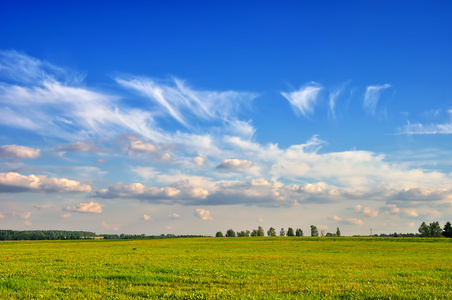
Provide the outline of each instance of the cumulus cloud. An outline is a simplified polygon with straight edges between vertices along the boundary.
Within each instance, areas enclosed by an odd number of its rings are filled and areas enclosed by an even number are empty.
[[[129,151],[142,152],[154,152],[158,150],[156,146],[151,143],[147,142],[144,142],[140,140],[130,141]]]
[[[355,218],[348,218],[344,219],[339,217],[335,215],[331,218],[334,220],[341,223],[345,224],[362,225],[363,223],[363,221],[359,219]]]
[[[210,212],[211,211],[199,208],[195,210],[195,216],[201,219],[202,220],[212,220],[212,217],[210,216]]]
[[[406,208],[408,209],[403,209],[403,211],[407,216],[414,217],[418,217],[419,215],[416,209],[412,208]]]
[[[0,147],[0,158],[3,158],[12,160],[29,159],[33,159],[37,158],[41,155],[41,151],[42,150],[33,148],[17,145],[5,145]]]
[[[81,203],[77,205],[73,206],[69,206],[64,209],[68,211],[69,211],[85,213],[95,213],[97,214],[102,212],[102,207],[105,206],[98,203],[92,202],[86,203]]]
[[[195,157],[192,158],[194,163],[199,166],[203,166],[204,164],[207,160],[207,158],[199,156]]]
[[[71,143],[58,147],[59,152],[60,151],[67,152],[95,152],[103,150],[107,150],[105,149],[99,148],[95,143],[88,141],[85,142],[75,142]]]
[[[36,204],[32,206],[38,210],[47,209],[52,207],[52,205],[40,205]]]
[[[230,170],[242,169],[246,169],[250,168],[254,166],[254,164],[253,162],[248,160],[230,159],[223,159],[222,163],[220,164],[216,167],[217,169]]]
[[[115,231],[119,231],[119,230],[121,226],[121,224],[110,224],[104,221],[102,221],[102,227],[106,229],[110,229]]]
[[[83,184],[77,181],[71,180],[64,178],[49,178],[44,175],[28,175],[28,176],[13,172],[6,173],[0,173],[0,192],[6,193],[23,192],[35,192],[58,193],[70,193],[83,192],[87,193],[92,191],[91,185]]]
[[[144,179],[147,180],[154,178],[156,178],[160,173],[153,167],[134,167],[130,170],[133,172],[137,174]]]
[[[60,214],[59,217],[61,219],[67,219],[71,217],[71,213],[62,213],[64,214]]]
[[[356,211],[361,213],[367,216],[372,217],[377,217],[379,215],[379,211],[375,209],[368,207],[364,207],[361,205],[356,205],[355,208]]]
[[[194,188],[190,186],[176,186],[178,185],[162,188],[164,187],[148,187],[140,183],[133,183],[129,184],[125,183],[116,183],[109,186],[108,189],[101,189],[94,192],[93,197],[108,198],[123,198],[136,199],[163,204],[173,204],[177,203],[186,204],[192,204],[206,198],[208,194],[208,191],[201,188]]]
[[[379,101],[381,91],[390,87],[392,86],[389,84],[385,84],[383,85],[373,85],[369,86],[366,88],[366,92],[364,98],[364,102],[363,106],[366,111],[372,114],[375,114],[377,105]]]
[[[180,218],[180,215],[176,213],[173,213],[169,215],[169,218],[172,219],[176,219]]]
[[[322,86],[314,82],[309,83],[303,86],[297,91],[292,92],[288,93],[282,92],[280,93],[288,100],[296,114],[302,113],[301,114],[306,117],[313,113],[315,105],[317,101],[319,92],[322,90]]]
[[[144,214],[142,218],[143,218],[143,220],[147,221],[151,219],[152,218],[148,215]]]

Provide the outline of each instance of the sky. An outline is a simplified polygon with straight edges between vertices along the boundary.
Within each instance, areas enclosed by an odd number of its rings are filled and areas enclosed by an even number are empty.
[[[349,1],[56,1],[19,1],[0,2],[0,229],[29,230],[85,230],[100,233],[214,235],[217,231],[280,228],[301,228],[308,236],[311,224],[326,232],[335,232],[338,226],[344,236],[400,232],[416,232],[421,222],[450,221],[452,212],[452,18],[452,3],[447,1]]]

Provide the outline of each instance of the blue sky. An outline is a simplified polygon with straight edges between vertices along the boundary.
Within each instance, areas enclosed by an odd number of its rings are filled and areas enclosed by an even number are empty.
[[[218,230],[293,227],[308,231],[311,224],[333,233],[338,226],[345,235],[374,233],[415,232],[422,221],[449,221],[452,210],[452,89],[450,73],[452,62],[451,19],[452,5],[444,0],[432,5],[424,1],[273,2],[263,1],[146,1],[130,3],[111,1],[107,3],[87,1],[42,3],[16,1],[0,4],[0,228],[91,230],[99,233],[192,234],[212,235]]]

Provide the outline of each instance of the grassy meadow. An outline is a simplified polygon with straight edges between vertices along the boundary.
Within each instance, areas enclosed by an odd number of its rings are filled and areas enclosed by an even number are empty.
[[[452,239],[394,238],[367,238],[253,237],[249,238],[194,238],[151,240],[20,241],[0,242],[0,299],[212,299],[217,298],[228,299],[452,299]]]

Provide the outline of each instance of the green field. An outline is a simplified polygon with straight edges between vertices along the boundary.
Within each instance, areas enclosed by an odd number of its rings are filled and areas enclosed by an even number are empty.
[[[210,299],[214,298],[247,299],[452,299],[452,239],[392,238],[312,238],[267,237],[263,238],[197,238],[153,240],[22,241],[0,243],[0,299],[153,299]]]

